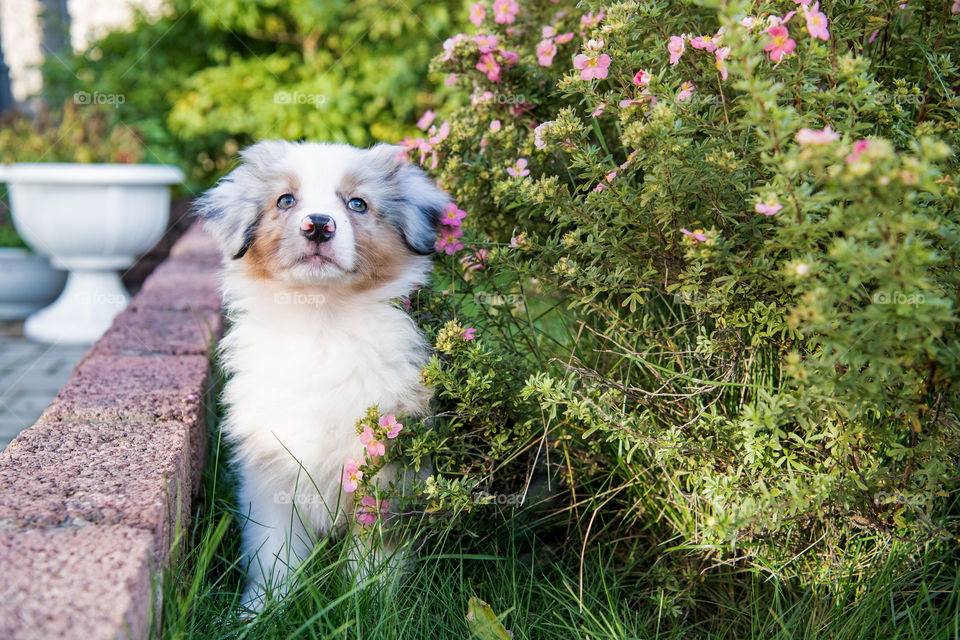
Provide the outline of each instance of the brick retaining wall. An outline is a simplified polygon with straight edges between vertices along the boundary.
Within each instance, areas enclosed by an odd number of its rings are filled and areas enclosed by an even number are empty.
[[[206,420],[211,403],[211,342],[222,336],[223,320],[216,276],[219,255],[211,240],[196,225],[172,248],[170,256],[146,281],[142,289],[104,337],[90,348],[70,379],[34,426],[21,433],[0,455],[0,639],[82,638],[86,640],[147,637],[156,609],[157,573],[165,564],[178,518],[183,523],[191,511],[191,498],[200,482],[206,437]]]

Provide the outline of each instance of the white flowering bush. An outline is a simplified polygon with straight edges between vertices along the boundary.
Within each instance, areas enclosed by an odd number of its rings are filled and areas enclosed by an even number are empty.
[[[821,579],[848,563],[861,570],[870,564],[842,550],[869,541],[877,559],[932,543],[957,544],[950,497],[957,489],[960,358],[957,323],[960,198],[958,189],[960,2],[770,1],[591,2],[576,8],[549,2],[498,0],[471,6],[469,31],[449,37],[432,68],[469,99],[469,106],[421,118],[422,137],[403,141],[410,159],[430,169],[458,203],[445,216],[434,286],[413,298],[412,309],[440,346],[424,377],[437,388],[438,411],[431,430],[408,431],[396,439],[405,454],[437,460],[428,488],[431,509],[469,513],[484,509],[476,494],[529,493],[543,473],[550,488],[544,507],[577,520],[588,541],[653,531],[677,545],[802,575],[799,553],[816,554]],[[599,512],[603,526],[586,526]]]

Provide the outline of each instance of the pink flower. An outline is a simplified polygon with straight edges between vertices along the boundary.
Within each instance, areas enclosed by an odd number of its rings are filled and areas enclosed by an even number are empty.
[[[462,338],[465,340],[473,340],[476,336],[476,328],[468,328],[463,330]]]
[[[554,58],[557,53],[557,47],[551,38],[541,41],[536,48],[536,53],[539,64],[546,67],[551,66]]]
[[[500,130],[502,125],[500,120],[496,119],[491,122],[489,127],[491,132],[495,132]]]
[[[355,491],[363,477],[363,472],[359,470],[359,466],[364,462],[362,460],[358,462],[348,458],[345,464],[342,473],[342,485],[344,492],[351,493]]]
[[[600,79],[606,78],[608,74],[608,68],[611,62],[610,56],[606,54],[601,54],[598,56],[590,56],[583,54],[578,54],[574,59],[574,68],[581,70],[581,78],[585,80]]]
[[[698,36],[692,39],[691,40],[691,46],[696,49],[705,49],[711,53],[715,51],[716,47],[716,43],[713,37],[709,35],[704,36]]]
[[[508,168],[507,173],[512,177],[523,177],[529,175],[530,171],[527,168],[528,161],[524,158],[519,158],[514,165]]]
[[[422,130],[428,129],[433,122],[435,118],[435,113],[431,110],[427,110],[416,123],[416,126]]]
[[[779,203],[770,204],[764,203],[757,203],[755,206],[755,211],[764,215],[771,216],[776,214],[782,209],[782,205]]]
[[[739,24],[745,28],[749,31],[752,31],[753,27],[757,24],[757,20],[754,16],[747,16],[739,21]]]
[[[395,414],[388,414],[379,418],[379,425],[383,428],[388,430],[386,435],[388,439],[395,439],[400,432],[404,428],[403,424],[397,422]]]
[[[378,519],[382,513],[386,511],[389,507],[388,501],[381,501],[378,506],[376,498],[372,496],[365,496],[361,501],[361,506],[357,508],[356,520],[362,524],[368,526],[374,524]]]
[[[602,114],[606,108],[606,104],[602,102],[597,106],[597,107],[591,114],[592,117],[596,117]]]
[[[955,0],[951,8],[951,12],[954,13],[960,13],[960,0]]]
[[[471,96],[471,106],[474,106],[488,102],[494,99],[494,95],[493,92],[489,90],[479,94],[475,93]]]
[[[829,39],[828,22],[826,15],[819,11],[819,0],[809,9],[804,4],[804,10],[808,31],[811,37],[815,38],[819,38],[825,41]]]
[[[808,128],[803,128],[798,131],[796,135],[796,140],[798,144],[805,145],[819,145],[831,143],[839,139],[839,134],[831,130],[829,125],[821,130],[815,130]]]
[[[464,246],[459,240],[463,233],[462,226],[444,226],[440,232],[440,237],[436,244],[437,251],[443,250],[448,255],[452,255],[456,252],[464,248]]]
[[[544,40],[551,39],[556,35],[556,29],[552,26],[544,26],[542,28],[541,35]]]
[[[495,50],[498,44],[498,39],[497,35],[482,34],[474,36],[473,40],[478,46],[481,53],[489,53]]]
[[[726,80],[728,76],[728,73],[725,61],[729,56],[730,52],[730,47],[726,46],[717,49],[715,53],[715,65],[721,75],[722,80]]]
[[[870,140],[858,140],[854,145],[852,153],[845,158],[847,164],[850,164],[858,160],[860,155],[870,146]]]
[[[787,28],[781,25],[770,26],[767,32],[770,38],[763,50],[770,52],[770,58],[774,61],[779,61],[783,55],[792,53],[796,44],[794,40],[790,38]]]
[[[385,455],[385,446],[382,442],[378,441],[372,429],[368,426],[365,426],[360,436],[360,441],[367,449],[368,456],[375,457]]]
[[[584,28],[591,28],[596,26],[602,20],[605,14],[602,10],[596,14],[589,12],[583,16],[582,16],[580,20],[581,24]]]
[[[461,220],[467,216],[466,212],[458,208],[456,204],[451,202],[446,207],[442,216],[441,222],[445,225],[453,226],[457,227],[461,226]]]
[[[668,51],[670,54],[670,65],[676,65],[685,49],[684,39],[683,36],[671,36],[668,45]]]
[[[692,232],[682,227],[680,230],[684,235],[691,237],[698,242],[703,242],[707,239],[706,235],[698,230]]]
[[[514,0],[494,0],[493,6],[494,18],[495,22],[501,24],[508,24],[515,22],[515,17],[519,10],[519,4]]]
[[[690,82],[685,82],[681,84],[681,89],[678,93],[676,97],[677,101],[684,101],[688,99],[692,96],[695,85]]]
[[[633,78],[633,83],[637,86],[647,86],[651,80],[652,76],[648,71],[643,70],[639,70]]]
[[[470,20],[475,26],[479,27],[484,19],[486,14],[484,6],[482,2],[477,2],[470,7]]]
[[[499,51],[500,55],[503,57],[506,68],[511,68],[516,62],[519,58],[519,56],[516,52],[509,50],[500,48]]]
[[[486,53],[481,56],[476,68],[487,75],[489,81],[499,83],[501,79],[500,76],[500,72],[501,68],[494,57],[493,53]]]
[[[445,86],[450,87],[455,86],[458,74],[454,73],[449,73],[446,77],[444,81]]]
[[[485,265],[485,261],[489,251],[485,249],[479,249],[470,254],[464,255],[460,260],[460,262],[466,272],[474,271],[479,269],[483,269]]]
[[[572,40],[574,36],[574,32],[570,32],[556,36],[556,42],[559,44],[564,44]]]

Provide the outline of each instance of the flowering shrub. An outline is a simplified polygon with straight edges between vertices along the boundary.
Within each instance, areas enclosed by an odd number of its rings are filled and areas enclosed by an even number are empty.
[[[552,502],[571,516],[601,512],[606,536],[638,531],[637,521],[658,526],[661,536],[796,572],[800,550],[831,551],[821,566],[839,567],[842,544],[869,538],[882,550],[893,540],[914,544],[956,536],[943,517],[957,478],[960,353],[957,348],[958,242],[959,68],[949,52],[960,50],[960,5],[951,2],[771,1],[590,3],[578,10],[549,2],[474,3],[470,31],[450,37],[433,65],[471,104],[424,123],[425,137],[403,140],[409,157],[432,171],[460,205],[437,246],[444,251],[433,291],[421,292],[413,309],[441,344],[425,376],[438,390],[440,416],[409,450],[429,450],[439,462],[430,493],[467,511],[476,507],[471,492],[525,488],[537,469],[546,469],[554,481]],[[464,325],[477,329],[471,341],[450,339]]]

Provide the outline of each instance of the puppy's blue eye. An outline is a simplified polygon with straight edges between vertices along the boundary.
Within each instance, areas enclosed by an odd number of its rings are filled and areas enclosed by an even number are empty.
[[[368,207],[367,203],[363,200],[359,198],[351,198],[347,203],[348,208],[355,212],[360,213],[364,213],[367,211]]]
[[[285,194],[280,197],[277,202],[277,207],[282,210],[286,210],[292,208],[296,204],[296,200],[293,196],[289,194]]]

